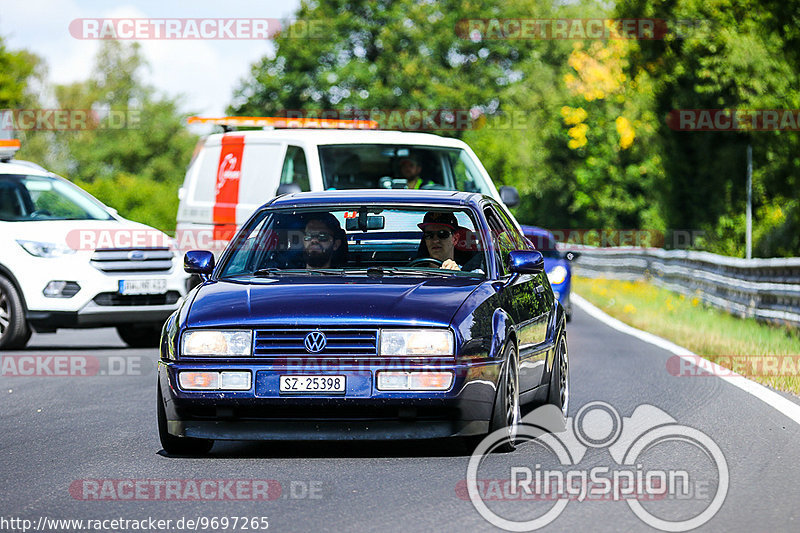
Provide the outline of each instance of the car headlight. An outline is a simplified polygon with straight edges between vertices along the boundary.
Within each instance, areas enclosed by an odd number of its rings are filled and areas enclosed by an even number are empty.
[[[556,265],[547,275],[551,285],[556,285],[560,284],[564,282],[566,278],[568,273],[566,268],[560,265]]]
[[[53,243],[42,242],[22,240],[15,241],[27,252],[33,256],[47,258],[55,258],[67,255],[74,254],[75,250],[65,245],[61,245]]]
[[[196,330],[185,333],[183,337],[181,356],[251,356],[252,331],[230,330]]]
[[[442,329],[421,329],[417,330],[381,330],[380,354],[390,356],[454,356],[454,339],[451,331]]]

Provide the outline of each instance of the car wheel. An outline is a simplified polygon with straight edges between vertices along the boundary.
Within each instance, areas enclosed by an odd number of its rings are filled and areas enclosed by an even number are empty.
[[[570,391],[569,382],[569,360],[566,333],[562,331],[557,342],[553,369],[551,373],[551,378],[549,388],[549,403],[559,408],[565,421],[568,415]]]
[[[120,325],[116,327],[119,337],[129,346],[135,348],[146,348],[159,346],[162,327],[160,324],[156,325],[142,325],[135,324],[131,325]]]
[[[209,452],[215,442],[211,439],[206,439],[187,437],[178,437],[169,433],[167,429],[167,422],[163,399],[159,384],[157,399],[158,403],[157,410],[159,436],[162,447],[168,454],[183,455],[203,455]]]
[[[20,297],[14,285],[6,278],[0,276],[0,349],[9,350],[23,348],[26,344],[31,336],[31,332],[24,315],[24,308]]]
[[[516,440],[521,414],[519,395],[519,368],[518,357],[515,344],[510,341],[506,347],[505,362],[499,381],[490,428],[490,433],[500,429],[504,430],[504,437],[495,448],[501,452],[510,452],[516,448]]]

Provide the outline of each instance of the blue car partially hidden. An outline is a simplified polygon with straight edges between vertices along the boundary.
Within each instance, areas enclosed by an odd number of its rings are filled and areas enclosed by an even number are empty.
[[[572,308],[570,299],[572,271],[571,262],[581,254],[573,251],[564,251],[557,249],[557,242],[552,232],[539,227],[522,225],[521,227],[525,236],[531,241],[536,249],[541,252],[544,258],[544,266],[554,294],[566,311],[566,320],[570,322],[572,315]]]
[[[464,192],[369,190],[302,193],[280,196],[258,210],[241,229],[216,264],[210,251],[189,251],[185,257],[185,270],[205,277],[164,325],[158,369],[158,426],[163,450],[176,454],[208,453],[215,440],[362,440],[466,437],[473,439],[501,429],[499,449],[513,450],[523,403],[554,404],[566,418],[569,401],[569,365],[564,311],[545,276],[542,254],[534,250],[503,206],[488,196]]]

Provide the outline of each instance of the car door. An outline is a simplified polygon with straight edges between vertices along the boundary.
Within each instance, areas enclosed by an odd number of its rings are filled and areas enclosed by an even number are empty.
[[[500,296],[502,305],[512,317],[517,328],[519,349],[520,391],[526,391],[540,385],[546,357],[546,338],[548,318],[546,292],[544,288],[544,273],[512,275],[508,270],[508,256],[512,250],[530,249],[511,221],[507,220],[496,206],[489,204],[484,207],[484,213],[491,232],[498,264],[498,274],[506,284]]]

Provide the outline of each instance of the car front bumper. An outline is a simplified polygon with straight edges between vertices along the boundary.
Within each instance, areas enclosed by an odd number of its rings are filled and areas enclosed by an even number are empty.
[[[380,370],[398,370],[397,366],[377,363],[347,365],[341,364],[332,369],[309,371],[266,364],[225,364],[161,361],[159,365],[159,384],[166,414],[168,432],[173,435],[224,440],[357,440],[422,439],[478,435],[488,433],[501,361],[483,360],[479,362],[446,366],[437,365],[433,370],[454,370],[455,378],[450,390],[439,392],[386,392],[376,390],[376,373]],[[185,391],[178,386],[177,373],[184,370],[249,370],[253,375],[250,391]],[[279,375],[346,375],[346,391],[342,394],[289,395],[278,392]]]

